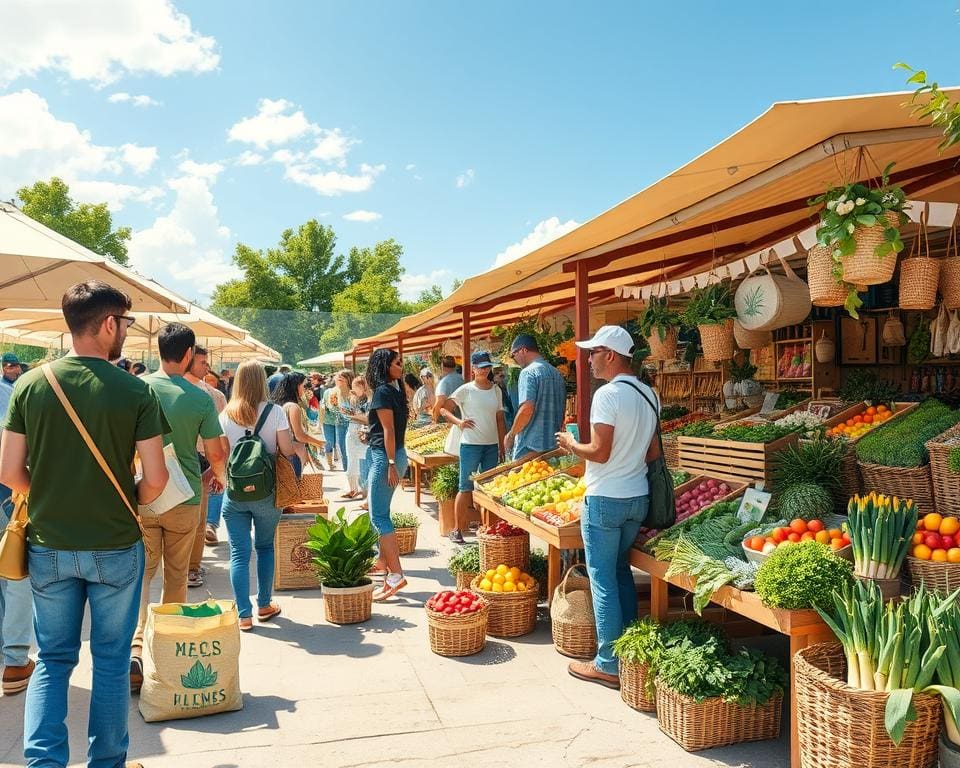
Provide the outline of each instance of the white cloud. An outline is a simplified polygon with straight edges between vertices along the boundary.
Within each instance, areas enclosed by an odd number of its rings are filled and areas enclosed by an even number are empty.
[[[412,301],[417,299],[420,293],[434,285],[441,285],[452,277],[453,273],[447,269],[432,270],[429,274],[422,273],[418,274],[405,274],[399,279],[398,288],[402,300]]]
[[[375,212],[360,209],[346,214],[343,217],[344,220],[358,222],[371,222],[376,221],[382,218],[382,214]]]
[[[235,160],[236,165],[241,166],[253,166],[262,164],[264,161],[263,155],[249,150],[245,150]]]
[[[363,192],[371,188],[376,177],[385,170],[386,166],[362,164],[359,174],[353,174],[319,170],[304,161],[302,156],[284,150],[276,153],[272,159],[283,164],[285,168],[285,178],[297,184],[307,187],[324,196],[337,196],[346,192]]]
[[[554,216],[538,223],[533,230],[520,241],[509,246],[497,255],[493,267],[499,267],[536,250],[579,226],[577,222],[571,219],[561,224],[559,217]]]
[[[319,137],[315,146],[309,153],[309,157],[330,163],[345,164],[347,154],[353,146],[360,141],[343,135],[339,129],[328,130],[319,129]]]
[[[204,72],[214,70],[219,62],[215,39],[195,31],[188,16],[178,11],[170,0],[91,0],[81,3],[52,0],[6,0],[3,10],[3,22],[0,26],[0,88],[20,77],[34,75],[46,70],[60,70],[74,80],[85,80],[100,85],[115,81],[125,73],[138,74],[150,73],[167,76],[180,72]]]
[[[117,147],[96,144],[89,131],[82,130],[74,123],[60,120],[50,112],[48,103],[36,93],[27,89],[0,96],[0,183],[0,199],[12,199],[19,187],[55,176],[63,178],[84,202],[108,202],[113,210],[119,209],[125,201],[148,201],[156,198],[156,190],[125,184],[115,184],[111,180],[92,178],[107,174],[117,176],[129,170],[139,174],[148,171],[157,160],[157,149],[128,143]],[[98,189],[106,195],[101,199],[89,197]]]
[[[179,166],[184,175],[170,180],[167,185],[176,194],[170,212],[157,218],[150,227],[134,232],[128,247],[131,262],[135,268],[188,298],[206,300],[216,285],[241,274],[226,252],[232,233],[220,220],[212,189],[221,166],[217,163],[200,163],[185,161]]]
[[[415,170],[417,165],[413,163],[409,163],[405,166],[405,170],[409,172]]]
[[[254,116],[241,119],[228,130],[228,140],[254,144],[261,149],[265,149],[269,146],[283,144],[315,131],[316,127],[307,120],[302,110],[296,109],[296,105],[284,99],[275,100],[264,98],[258,102],[258,113]]]
[[[456,188],[463,188],[473,183],[475,179],[475,172],[472,168],[465,171],[456,177]]]
[[[71,197],[82,203],[98,204],[105,202],[112,212],[120,211],[128,202],[151,204],[163,198],[166,194],[163,188],[158,186],[143,187],[103,180],[72,180],[69,184]]]
[[[111,103],[130,103],[136,107],[162,106],[162,102],[154,99],[147,95],[134,95],[124,92],[118,92],[112,94],[108,97],[107,101]]]

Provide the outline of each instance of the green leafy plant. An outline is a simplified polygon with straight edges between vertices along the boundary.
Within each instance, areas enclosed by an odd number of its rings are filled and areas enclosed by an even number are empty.
[[[821,195],[808,201],[811,206],[823,205],[820,215],[820,223],[816,232],[819,245],[832,248],[833,274],[838,283],[842,283],[843,271],[843,258],[852,255],[857,247],[856,233],[858,229],[878,225],[884,225],[884,240],[875,248],[875,256],[880,259],[892,253],[900,253],[904,246],[899,230],[908,220],[904,210],[907,201],[904,191],[898,186],[889,184],[890,163],[882,172],[879,187],[873,187],[857,182],[831,188]],[[852,316],[857,317],[857,311],[862,304],[855,288],[851,287],[844,306]],[[890,225],[885,217],[887,213],[895,214],[899,226]]]
[[[530,550],[529,563],[529,574],[536,580],[538,584],[545,584],[547,579],[548,567],[547,555],[540,549]]]
[[[900,388],[892,383],[879,378],[876,374],[867,369],[854,369],[848,375],[838,393],[841,400],[847,403],[865,402],[869,405],[890,404],[897,400],[900,395]]]
[[[917,365],[921,364],[930,356],[931,338],[930,323],[926,318],[921,316],[919,323],[911,335],[908,343],[907,358],[909,364]]]
[[[201,661],[197,660],[190,669],[186,675],[181,675],[181,683],[184,688],[197,690],[213,686],[217,681],[218,677],[218,673],[213,670],[211,664],[207,664],[206,668]]]
[[[346,521],[344,508],[340,508],[332,520],[318,516],[315,524],[307,530],[309,538],[303,545],[315,554],[313,561],[320,583],[325,586],[339,588],[360,586],[369,583],[367,573],[373,565],[376,555],[375,547],[379,538],[379,534],[371,521],[369,514],[362,514],[350,523]]]
[[[757,366],[751,363],[749,350],[745,350],[742,362],[732,361],[729,367],[729,375],[731,380],[736,383],[752,379],[758,370]]]
[[[813,540],[775,549],[760,567],[755,580],[755,592],[768,607],[796,610],[829,605],[834,591],[841,589],[852,580],[853,564],[832,554],[827,546]]]
[[[478,545],[470,545],[461,548],[450,557],[448,561],[448,570],[452,576],[456,577],[460,573],[479,573],[480,567],[480,562],[479,549]]]
[[[742,442],[752,442],[763,443],[775,441],[797,431],[798,427],[773,424],[761,424],[749,425],[734,424],[716,430],[713,436],[719,439]]]
[[[390,512],[390,518],[392,523],[395,528],[419,528],[420,524],[420,519],[415,513],[409,512]]]
[[[810,394],[802,392],[792,388],[788,388],[780,392],[776,404],[776,408],[781,410],[789,408],[801,402],[810,398]]]
[[[715,422],[711,420],[701,420],[682,425],[668,434],[680,436],[707,437],[712,437],[714,432]]]
[[[786,487],[776,497],[776,511],[779,516],[787,520],[799,518],[804,520],[821,519],[832,512],[833,500],[830,492],[820,485],[810,482],[799,482]]]
[[[660,298],[651,296],[645,309],[639,319],[638,328],[643,337],[651,337],[655,329],[657,331],[660,341],[664,341],[669,330],[676,328],[680,325],[680,317],[679,313],[669,308],[667,297]]]
[[[929,462],[929,454],[924,443],[960,422],[960,412],[935,399],[929,399],[920,404],[917,408],[889,423],[868,432],[856,443],[856,453],[859,460],[866,463],[895,467],[919,467]]]
[[[554,330],[545,319],[539,316],[527,316],[508,326],[496,326],[491,332],[491,336],[498,338],[502,341],[502,349],[509,350],[515,338],[520,335],[525,334],[530,335],[536,340],[541,353],[548,361],[554,362],[557,347],[563,342],[573,338],[574,334],[572,325],[568,322],[560,329]]]
[[[727,320],[737,316],[729,281],[722,281],[703,288],[694,289],[687,304],[682,313],[682,322],[685,327],[692,328],[701,325],[717,325],[722,324]]]
[[[939,147],[941,153],[960,141],[960,102],[952,102],[947,94],[940,89],[937,82],[928,82],[927,73],[923,70],[915,70],[903,62],[899,62],[894,65],[894,69],[900,69],[912,73],[906,84],[918,85],[910,101],[904,105],[912,107],[912,114],[919,119],[930,119],[931,125],[944,128],[944,137]]]
[[[759,314],[763,309],[763,293],[762,286],[757,286],[753,291],[748,294],[745,301],[743,314],[748,317],[753,317]]]
[[[960,445],[951,450],[948,456],[948,467],[952,473],[960,473]]]
[[[801,483],[812,483],[828,490],[840,489],[840,470],[845,448],[843,441],[820,438],[815,440],[790,445],[774,455],[773,463],[775,495],[792,486]]]
[[[670,404],[662,407],[660,417],[662,424],[689,414],[690,410],[683,406],[675,404]]]
[[[431,492],[438,501],[446,501],[452,499],[457,495],[459,488],[459,464],[455,463],[439,467],[434,471],[430,486]]]

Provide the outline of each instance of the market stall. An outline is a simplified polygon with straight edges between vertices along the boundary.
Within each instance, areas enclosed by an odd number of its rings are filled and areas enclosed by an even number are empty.
[[[429,424],[408,431],[405,441],[408,459],[413,473],[413,484],[416,506],[420,506],[423,487],[428,482],[431,471],[437,468],[457,463],[459,458],[443,451],[449,430],[449,424]]]

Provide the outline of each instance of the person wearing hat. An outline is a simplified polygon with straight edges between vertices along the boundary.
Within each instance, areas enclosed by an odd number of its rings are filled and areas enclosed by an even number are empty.
[[[423,426],[430,421],[436,398],[434,376],[429,367],[423,367],[420,372],[420,380],[422,385],[415,392],[412,404],[413,410],[411,414],[412,422],[409,426],[413,428]]]
[[[503,455],[501,449],[506,431],[503,403],[501,389],[494,383],[492,375],[493,362],[488,352],[476,351],[471,356],[473,380],[457,388],[450,396],[441,413],[444,418],[461,428],[462,434],[459,449],[459,491],[455,500],[455,527],[450,534],[451,541],[458,544],[465,544],[462,533],[466,528],[467,515],[472,503],[473,482],[470,475],[494,468]],[[452,404],[459,406],[460,415],[453,414]]]
[[[527,333],[516,336],[511,346],[510,356],[522,368],[518,384],[518,407],[513,424],[504,439],[504,453],[516,460],[530,453],[547,451],[555,448],[555,434],[563,425],[566,402],[566,388],[562,374],[542,357],[536,339]]]
[[[11,352],[7,352],[2,355],[2,381],[0,384],[6,385],[11,391],[16,381],[22,373],[22,367],[17,355]]]
[[[434,421],[439,421],[441,412],[448,398],[461,386],[465,383],[463,376],[458,372],[455,358],[448,355],[441,359],[441,376],[436,388],[435,399],[432,413]]]
[[[652,389],[638,380],[631,368],[633,341],[629,333],[619,326],[602,326],[591,339],[576,342],[577,346],[587,350],[593,377],[607,382],[594,393],[590,414],[591,438],[589,443],[579,442],[567,431],[557,432],[556,441],[560,447],[585,460],[586,493],[581,525],[597,631],[598,650],[592,661],[570,663],[568,670],[572,677],[619,689],[618,663],[611,646],[628,624],[637,618],[637,597],[628,557],[630,549],[649,511],[648,454],[659,416],[659,403]]]

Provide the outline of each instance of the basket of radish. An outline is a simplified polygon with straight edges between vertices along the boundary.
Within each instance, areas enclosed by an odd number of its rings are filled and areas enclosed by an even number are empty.
[[[488,603],[482,596],[473,591],[465,590],[454,591],[448,590],[437,593],[427,601],[426,605],[431,651],[442,656],[463,656],[475,654],[484,649],[487,626]]]

